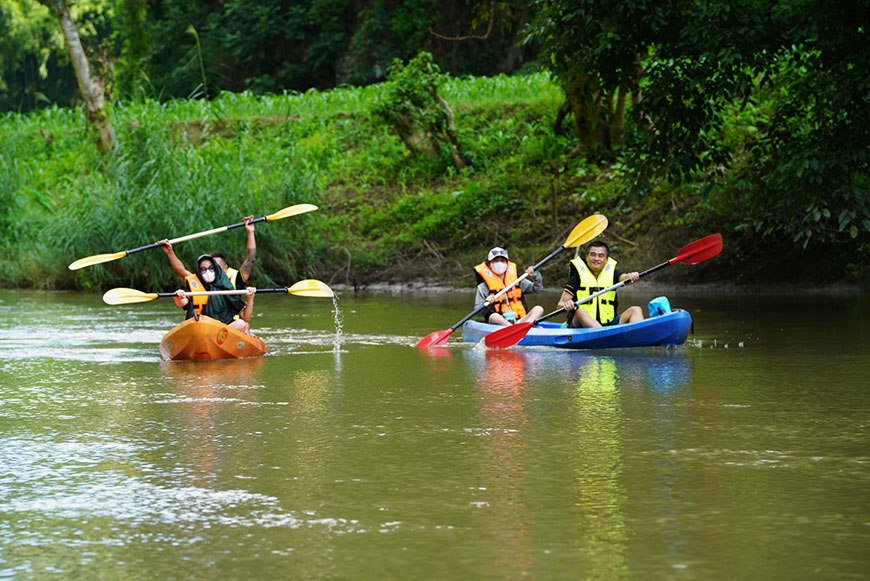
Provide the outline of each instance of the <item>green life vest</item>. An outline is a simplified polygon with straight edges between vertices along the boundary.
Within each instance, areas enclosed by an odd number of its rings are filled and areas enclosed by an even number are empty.
[[[580,285],[575,294],[575,300],[580,300],[608,287],[613,286],[615,270],[617,261],[610,257],[596,278],[583,259],[578,256],[570,262],[577,271],[580,277]],[[616,312],[616,291],[611,291],[600,296],[589,302],[579,305],[581,309],[585,310],[589,315],[604,326],[614,320]]]

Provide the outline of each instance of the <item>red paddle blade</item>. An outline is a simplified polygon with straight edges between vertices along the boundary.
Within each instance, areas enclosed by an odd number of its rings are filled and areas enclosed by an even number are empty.
[[[451,328],[449,329],[434,332],[421,339],[416,345],[416,347],[424,347],[446,343],[450,335],[455,330]]]
[[[522,322],[499,329],[487,335],[484,340],[486,346],[492,348],[504,348],[509,347],[517,343],[525,337],[529,330],[535,324],[530,322]]]
[[[675,257],[669,261],[669,263],[680,262],[687,264],[696,264],[704,261],[716,256],[721,252],[723,245],[721,234],[717,233],[698,240],[683,247]]]

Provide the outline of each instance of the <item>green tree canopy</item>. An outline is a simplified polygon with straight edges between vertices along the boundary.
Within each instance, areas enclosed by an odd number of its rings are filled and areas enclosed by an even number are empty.
[[[68,105],[75,100],[77,92],[74,74],[70,66],[62,34],[49,9],[36,0],[0,0],[0,110],[32,110],[38,106],[53,103]],[[100,61],[98,51],[102,46],[107,52],[115,3],[110,0],[79,0],[70,7],[71,14],[77,25],[83,42],[90,51],[92,60]]]
[[[760,230],[785,229],[799,239],[870,227],[867,203],[870,72],[866,17],[870,12],[870,1],[821,0],[677,0],[672,2],[625,0],[538,0],[529,35],[541,43],[541,61],[555,72],[571,101],[588,100],[574,107],[575,117],[586,114],[598,136],[606,136],[620,120],[612,104],[619,91],[631,92],[631,127],[619,150],[637,173],[636,188],[644,193],[655,176],[680,180],[696,172],[721,169],[731,164],[733,152],[721,137],[726,111],[751,103],[763,103],[765,121],[750,142],[750,161],[744,166],[749,185],[738,201],[755,217],[750,221]],[[613,151],[613,142],[599,138],[600,145]]]
[[[429,31],[453,32],[475,18],[473,9],[463,0],[229,0],[219,3],[178,0],[124,0],[118,22],[119,55],[118,84],[122,96],[144,92],[161,98],[186,97],[195,94],[250,90],[257,92],[304,91],[311,88],[325,89],[344,84],[364,84],[385,79],[389,65],[396,58],[408,61],[422,49],[434,54],[440,65],[453,74],[489,74],[510,71],[536,55],[515,48],[519,30],[525,23],[526,13],[521,13],[506,26],[498,28],[485,43],[461,43],[439,38]],[[207,78],[202,79],[201,61]],[[524,5],[529,0],[513,0]]]

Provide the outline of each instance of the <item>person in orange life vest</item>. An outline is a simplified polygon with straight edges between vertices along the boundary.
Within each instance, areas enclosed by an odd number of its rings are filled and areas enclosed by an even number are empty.
[[[227,275],[231,282],[234,288],[238,289],[240,284],[238,279],[241,279],[241,283],[246,283],[250,277],[256,257],[255,225],[250,222],[255,218],[251,215],[244,218],[243,220],[247,234],[247,257],[238,270],[229,267],[224,255],[218,252],[212,252],[211,255],[215,261]]]
[[[518,278],[516,263],[508,261],[508,253],[504,248],[496,247],[489,251],[486,261],[474,267],[478,283],[475,301],[475,310],[487,304],[482,313],[485,322],[505,326],[519,322],[534,322],[543,315],[543,308],[537,305],[528,310],[524,297],[526,293],[540,293],[543,288],[542,276],[531,267],[525,270],[529,277],[522,280],[493,303],[493,297],[499,292]]]
[[[627,279],[630,285],[639,279],[639,272],[623,273],[615,267],[617,262],[610,257],[610,251],[607,244],[599,241],[587,245],[585,260],[579,256],[571,261],[569,277],[557,306],[568,311],[568,323],[571,328],[587,328],[641,321],[644,317],[641,308],[637,306],[631,306],[616,318],[618,304],[615,290],[607,293],[577,307],[574,302]]]
[[[205,315],[226,324],[247,334],[251,334],[249,322],[252,316],[256,288],[248,287],[245,301],[238,295],[219,295],[187,297],[184,290],[176,291],[175,303],[178,307],[187,308],[186,318],[192,318],[195,312]],[[235,290],[227,276],[210,255],[202,255],[197,260],[196,275],[187,270],[175,254],[171,244],[164,240],[162,248],[167,255],[174,270],[185,278],[185,289],[189,291]]]

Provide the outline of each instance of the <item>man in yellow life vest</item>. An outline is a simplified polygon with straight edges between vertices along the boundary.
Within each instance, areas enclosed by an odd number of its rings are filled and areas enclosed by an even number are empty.
[[[617,261],[611,258],[608,245],[603,242],[593,242],[587,246],[585,260],[579,256],[570,261],[570,275],[559,301],[558,306],[568,311],[568,322],[570,327],[579,328],[587,328],[641,321],[644,317],[640,307],[632,306],[625,310],[617,320],[616,316],[618,304],[616,290],[606,293],[589,302],[577,306],[574,302],[627,279],[634,284],[639,278],[639,272],[623,273],[616,268]]]
[[[543,308],[537,305],[528,310],[523,294],[528,293],[540,293],[543,288],[542,276],[529,266],[525,271],[528,276],[501,296],[498,300],[494,300],[495,295],[518,279],[517,266],[508,260],[508,253],[504,248],[496,247],[489,251],[486,261],[474,267],[478,283],[475,302],[475,309],[481,308],[484,304],[488,305],[482,312],[485,322],[505,326],[520,322],[534,322],[543,315]]]
[[[247,257],[244,261],[239,269],[230,268],[227,263],[224,254],[217,252],[212,252],[211,255],[215,261],[227,275],[234,288],[239,289],[239,278],[243,286],[247,282],[251,274],[256,257],[255,225],[250,222],[255,218],[251,215],[244,218],[245,228],[247,235]]]

